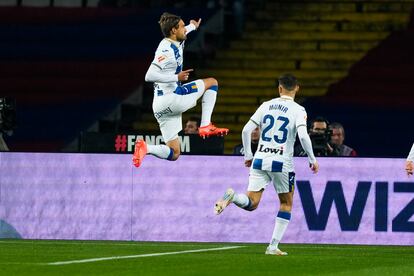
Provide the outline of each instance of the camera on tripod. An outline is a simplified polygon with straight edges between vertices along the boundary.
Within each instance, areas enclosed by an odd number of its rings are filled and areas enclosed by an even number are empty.
[[[327,128],[322,132],[312,132],[312,130],[309,134],[312,144],[313,149],[316,156],[328,156],[329,154],[328,147],[328,143],[330,143],[331,138],[332,134],[332,130]]]

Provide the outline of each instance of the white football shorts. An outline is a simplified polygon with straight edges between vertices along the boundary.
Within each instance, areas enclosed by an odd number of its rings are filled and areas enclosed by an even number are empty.
[[[153,108],[154,116],[159,124],[164,141],[166,143],[177,138],[179,133],[182,129],[182,113],[197,105],[197,100],[204,94],[205,86],[203,80],[200,79],[195,81],[190,82],[178,87],[174,92],[161,95],[154,95]]]
[[[295,183],[295,172],[272,172],[250,168],[249,179],[248,191],[259,191],[266,188],[269,183],[272,182],[275,189],[278,194],[283,193],[293,192]]]

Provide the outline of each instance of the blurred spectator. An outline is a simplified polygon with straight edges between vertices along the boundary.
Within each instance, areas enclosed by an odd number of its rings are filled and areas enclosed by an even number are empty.
[[[329,128],[332,132],[331,133],[331,144],[337,147],[339,151],[339,156],[357,156],[357,155],[356,151],[352,148],[348,146],[343,144],[345,137],[345,132],[343,126],[339,123],[335,122],[331,124],[330,123]]]
[[[198,134],[198,129],[200,125],[200,121],[201,121],[199,117],[191,116],[187,121],[184,130],[184,134]]]
[[[339,156],[339,148],[336,147],[336,145],[331,144],[331,131],[328,127],[330,122],[323,117],[316,117],[311,123],[309,130],[309,135],[311,139],[313,150],[316,156]],[[296,156],[306,156],[306,152],[303,149],[299,143],[295,148],[294,152]]]
[[[251,136],[251,150],[254,155],[258,147],[258,145],[260,138],[260,130],[258,126],[257,128],[252,131]],[[242,144],[241,144],[234,146],[233,154],[236,155],[244,155],[244,149]]]

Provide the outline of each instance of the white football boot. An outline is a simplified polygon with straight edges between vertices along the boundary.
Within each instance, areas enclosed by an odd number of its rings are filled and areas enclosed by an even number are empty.
[[[214,210],[216,215],[217,215],[221,214],[226,207],[231,203],[235,194],[234,190],[232,188],[228,188],[222,198],[218,200],[215,204]]]
[[[285,256],[289,254],[286,252],[284,252],[277,248],[275,249],[270,249],[270,247],[267,247],[265,254],[268,255],[272,255]]]

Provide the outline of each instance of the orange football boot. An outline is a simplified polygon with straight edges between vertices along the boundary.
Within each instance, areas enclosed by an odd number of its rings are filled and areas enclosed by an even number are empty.
[[[203,138],[211,136],[223,136],[228,134],[229,130],[230,129],[224,128],[219,128],[213,125],[215,124],[211,123],[209,125],[201,127],[199,127],[199,136]]]
[[[144,158],[147,153],[147,146],[144,140],[137,140],[135,143],[135,149],[132,160],[135,167],[139,167],[141,164]]]

